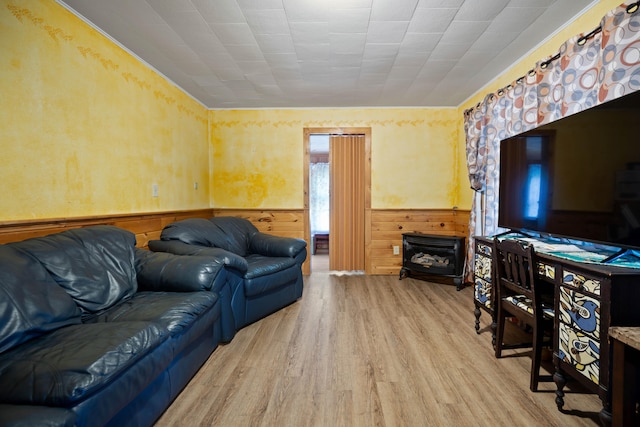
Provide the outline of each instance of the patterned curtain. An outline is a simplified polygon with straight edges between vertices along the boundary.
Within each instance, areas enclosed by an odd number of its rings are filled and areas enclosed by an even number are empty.
[[[529,73],[506,87],[488,95],[476,106],[464,112],[467,163],[471,187],[476,193],[472,201],[466,267],[466,280],[472,281],[474,236],[495,234],[500,231],[497,222],[499,185],[499,149],[501,140],[640,89],[640,15],[637,2],[622,4],[603,17],[599,27],[587,33],[578,35],[564,43],[556,54],[537,63]]]

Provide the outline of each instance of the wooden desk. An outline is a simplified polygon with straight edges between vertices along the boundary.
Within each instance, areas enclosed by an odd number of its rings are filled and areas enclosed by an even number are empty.
[[[600,416],[605,425],[611,424],[611,347],[609,343],[609,327],[614,326],[640,326],[640,311],[637,306],[640,299],[640,269],[613,266],[608,264],[579,262],[536,250],[538,258],[538,275],[540,279],[553,284],[555,289],[554,364],[555,368],[554,379],[557,387],[556,404],[560,410],[564,405],[564,387],[569,378],[578,382],[586,388],[599,396],[603,404]],[[493,276],[490,257],[490,238],[476,238],[476,249],[489,250],[488,254],[476,253],[475,272],[475,287],[476,319],[481,307],[492,313],[494,305],[492,288]]]
[[[640,327],[614,327],[609,328],[609,337],[612,348],[612,419],[614,427],[631,426],[640,426],[640,415],[637,410],[640,405]]]

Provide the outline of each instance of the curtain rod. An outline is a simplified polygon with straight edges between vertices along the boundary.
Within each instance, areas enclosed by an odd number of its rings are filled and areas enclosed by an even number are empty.
[[[598,34],[602,32],[602,26],[600,25],[587,34],[578,39],[577,43],[580,47]],[[637,12],[640,7],[640,0],[627,6],[626,11],[629,15]],[[561,55],[559,51],[557,54],[540,64],[540,68],[546,69],[550,63],[560,58]],[[497,90],[496,93],[500,96],[513,88],[513,84],[508,84],[508,85]],[[516,79],[516,83],[521,83],[528,75],[532,77],[535,73],[535,69],[531,69],[527,74]],[[476,106],[468,109],[463,113],[467,116],[482,105],[482,101],[479,101]],[[494,95],[489,93],[489,98],[492,99]]]

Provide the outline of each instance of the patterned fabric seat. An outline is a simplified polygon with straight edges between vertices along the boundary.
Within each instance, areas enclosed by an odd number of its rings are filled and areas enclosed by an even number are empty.
[[[505,300],[528,312],[532,314],[534,313],[532,300],[524,295],[514,295],[510,296],[506,296]],[[549,307],[547,304],[543,303],[542,306],[543,313],[546,318],[552,319],[555,317],[555,313],[552,307]]]

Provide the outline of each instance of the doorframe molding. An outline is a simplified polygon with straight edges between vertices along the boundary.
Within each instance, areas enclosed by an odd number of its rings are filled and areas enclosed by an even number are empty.
[[[303,130],[304,154],[303,163],[304,200],[303,204],[304,208],[304,232],[305,240],[309,242],[308,251],[310,257],[311,234],[310,227],[309,190],[310,136],[312,134],[349,135],[364,135],[365,143],[364,182],[365,210],[364,214],[365,222],[365,239],[364,243],[365,269],[365,274],[369,274],[373,271],[371,263],[371,239],[372,235],[371,230],[371,127],[305,127]]]

